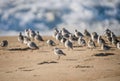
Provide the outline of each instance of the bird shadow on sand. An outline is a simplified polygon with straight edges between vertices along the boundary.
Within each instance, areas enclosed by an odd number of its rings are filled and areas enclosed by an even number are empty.
[[[49,61],[51,62],[45,61],[41,62],[36,64],[38,65],[49,64],[55,64],[59,62],[53,61]]]
[[[30,50],[30,48],[28,47],[24,48],[13,48],[7,49],[10,51],[23,51]]]
[[[107,56],[116,55],[113,53],[97,53],[99,54],[95,54],[94,56],[98,56],[102,57]]]

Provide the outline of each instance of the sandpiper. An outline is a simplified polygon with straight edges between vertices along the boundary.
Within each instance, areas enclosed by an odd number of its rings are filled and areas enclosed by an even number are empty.
[[[24,39],[24,35],[23,37],[22,32],[20,32],[18,37],[18,41],[22,43],[23,43]]]
[[[68,38],[65,42],[65,47],[69,49],[67,50],[72,49],[73,49],[73,43],[71,41],[70,42]]]
[[[7,47],[8,45],[8,41],[7,40],[3,40],[0,44],[1,47]]]
[[[34,38],[35,40],[40,42],[43,41],[44,41],[42,37],[39,33],[39,31],[37,31],[37,33]]]
[[[55,53],[58,57],[57,61],[58,60],[61,58],[59,57],[63,55],[66,56],[66,54],[60,49],[55,47],[54,50],[54,55]]]
[[[50,46],[55,46],[57,44],[52,40],[47,40],[47,44]]]

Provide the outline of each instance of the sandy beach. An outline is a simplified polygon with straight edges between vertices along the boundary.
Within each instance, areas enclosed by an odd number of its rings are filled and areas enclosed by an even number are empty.
[[[57,41],[51,37],[49,36],[45,36],[42,38],[46,41],[39,43],[36,41],[35,41],[38,46],[39,46],[39,50],[33,50],[29,49],[26,45],[19,43],[16,36],[9,36],[7,37],[0,37],[0,41],[5,40],[5,39],[8,40],[9,44],[7,48],[4,48],[0,47],[0,81],[120,81],[120,49],[118,49],[112,46],[111,50],[107,51],[106,55],[102,55],[103,51],[102,52],[98,46],[97,48],[92,50],[87,48],[88,47],[80,47],[75,44],[74,43],[74,48],[73,50],[69,50],[67,49]],[[52,48],[57,47],[63,50],[66,54],[66,56],[61,56],[61,60],[57,60],[57,56],[54,53]],[[48,46],[45,42],[49,39],[53,39],[57,44],[56,46]]]

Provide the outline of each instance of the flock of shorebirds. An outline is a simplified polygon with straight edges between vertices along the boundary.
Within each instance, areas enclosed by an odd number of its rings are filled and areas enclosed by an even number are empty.
[[[91,49],[91,50],[97,47],[97,46],[101,48],[101,50],[106,51],[106,50],[110,50],[111,46],[109,45],[112,45],[119,49],[120,49],[120,41],[114,33],[115,32],[113,32],[109,29],[105,29],[104,34],[104,36],[98,35],[97,32],[93,32],[91,33],[86,29],[85,28],[84,33],[82,33],[76,29],[74,33],[74,34],[69,32],[66,28],[61,28],[63,29],[59,30],[56,28],[54,30],[53,38],[55,39],[69,50],[73,50],[75,42],[77,42],[78,46],[83,47],[87,46],[87,47]],[[29,29],[25,29],[24,34],[24,35],[20,32],[18,37],[18,41],[26,45],[31,49],[33,50],[35,49],[39,49],[39,48],[35,42],[33,41],[35,40],[39,42],[45,41],[39,33],[39,31],[35,32],[34,30]],[[54,52],[58,57],[58,61],[60,58],[60,56],[65,55],[66,55],[61,49],[56,47],[56,43],[52,40],[47,40],[46,43],[50,46],[55,46],[54,48]],[[0,46],[3,47],[3,48],[8,46],[8,42],[7,40],[3,40],[2,42],[1,40]]]

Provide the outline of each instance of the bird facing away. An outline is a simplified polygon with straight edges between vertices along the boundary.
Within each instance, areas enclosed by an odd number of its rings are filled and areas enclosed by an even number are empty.
[[[91,38],[88,42],[88,46],[91,50],[95,48],[96,46],[93,40]]]
[[[69,42],[69,39],[65,41],[65,47],[69,49],[67,50],[72,49],[73,49],[73,44],[70,40]]]
[[[59,57],[63,55],[66,56],[66,54],[60,49],[55,47],[54,50],[54,55],[55,53],[58,57],[57,61],[58,60],[61,58]]]
[[[22,43],[23,43],[24,39],[24,35],[23,37],[22,32],[20,32],[18,37],[18,41]]]
[[[42,37],[39,33],[39,31],[37,31],[37,33],[34,38],[35,40],[41,42],[39,41],[44,41]]]
[[[29,42],[28,40],[27,45],[29,48],[34,50],[35,49],[39,49],[39,48],[34,42],[30,41]]]
[[[52,40],[47,40],[47,44],[50,46],[55,46],[57,44]]]
[[[1,47],[7,47],[8,45],[8,41],[7,40],[3,40],[0,44]]]

